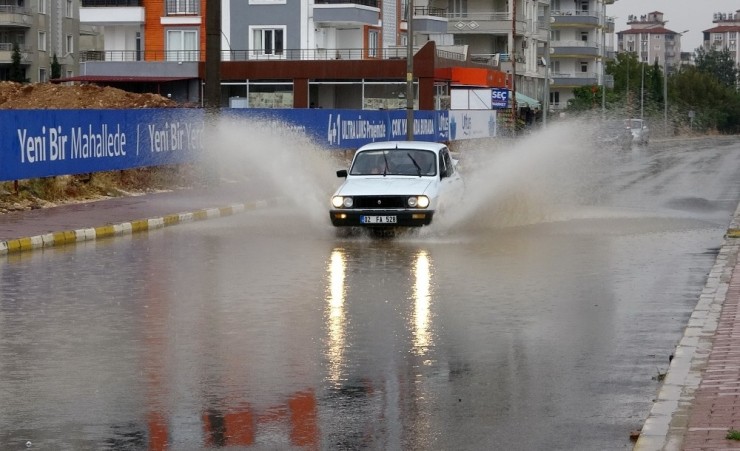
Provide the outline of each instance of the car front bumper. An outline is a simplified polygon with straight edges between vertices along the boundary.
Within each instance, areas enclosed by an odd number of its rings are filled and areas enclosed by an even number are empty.
[[[432,221],[434,210],[330,210],[330,218],[334,227],[372,227],[381,228],[404,227],[419,227],[429,225]],[[362,219],[369,216],[375,218],[395,218],[395,222],[366,222]]]

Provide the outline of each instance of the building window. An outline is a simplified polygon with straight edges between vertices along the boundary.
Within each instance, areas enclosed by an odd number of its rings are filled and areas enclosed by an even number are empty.
[[[70,18],[74,17],[73,3],[72,0],[66,0],[66,17]]]
[[[46,5],[47,0],[38,0],[38,9],[39,14],[46,14],[47,12],[47,3]]]
[[[452,17],[465,17],[467,14],[467,0],[451,0],[449,3],[449,7]]]
[[[252,5],[263,5],[282,4],[286,4],[286,0],[249,0],[249,4]]]
[[[70,78],[74,76],[73,71],[71,70],[67,70],[66,73],[66,78]]]
[[[192,15],[199,14],[200,6],[199,0],[166,0],[166,10],[168,15]]]
[[[379,34],[378,30],[371,29],[368,33],[368,57],[378,57],[378,50]]]
[[[586,42],[588,41],[589,33],[587,32],[580,32],[580,37],[581,41]]]
[[[588,72],[588,62],[584,61],[580,62],[580,69],[582,73],[584,73]]]
[[[285,31],[285,27],[272,27],[268,28],[250,27],[252,30],[251,36],[252,40],[250,47],[251,52],[254,56],[259,57],[274,55],[282,56],[284,53]]]
[[[559,92],[550,92],[550,104],[556,107],[559,105],[560,101],[559,96]]]
[[[70,54],[74,52],[73,43],[74,43],[72,35],[66,35],[66,54]]]
[[[46,36],[46,32],[42,31],[38,32],[38,50],[41,51],[46,51],[47,49]]]
[[[199,57],[198,38],[198,34],[197,30],[167,30],[167,61],[198,61]]]
[[[39,82],[42,83],[47,82],[48,80],[47,69],[45,68],[39,68]]]

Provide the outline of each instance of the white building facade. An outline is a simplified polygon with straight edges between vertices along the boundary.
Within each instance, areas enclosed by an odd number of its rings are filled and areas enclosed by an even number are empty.
[[[614,58],[614,19],[607,15],[607,6],[614,3],[614,0],[551,0],[550,49],[543,55],[549,62],[551,84],[549,96],[550,109],[555,111],[564,109],[573,97],[573,89],[585,86],[604,85],[606,61]]]

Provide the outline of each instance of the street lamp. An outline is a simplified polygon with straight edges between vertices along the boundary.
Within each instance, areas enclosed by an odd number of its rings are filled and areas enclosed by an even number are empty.
[[[664,81],[663,85],[664,105],[664,132],[667,136],[668,130],[668,94],[667,87],[668,69],[668,65],[667,58],[665,58],[664,65]],[[691,30],[685,30],[683,31],[676,34],[681,36]]]

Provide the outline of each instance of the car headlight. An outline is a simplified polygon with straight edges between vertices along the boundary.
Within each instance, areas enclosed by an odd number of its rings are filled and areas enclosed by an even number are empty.
[[[428,196],[412,196],[408,198],[407,203],[409,207],[413,208],[417,207],[424,208],[428,207],[430,202]]]
[[[332,205],[336,208],[351,208],[353,205],[353,198],[351,197],[335,196],[332,199]]]

